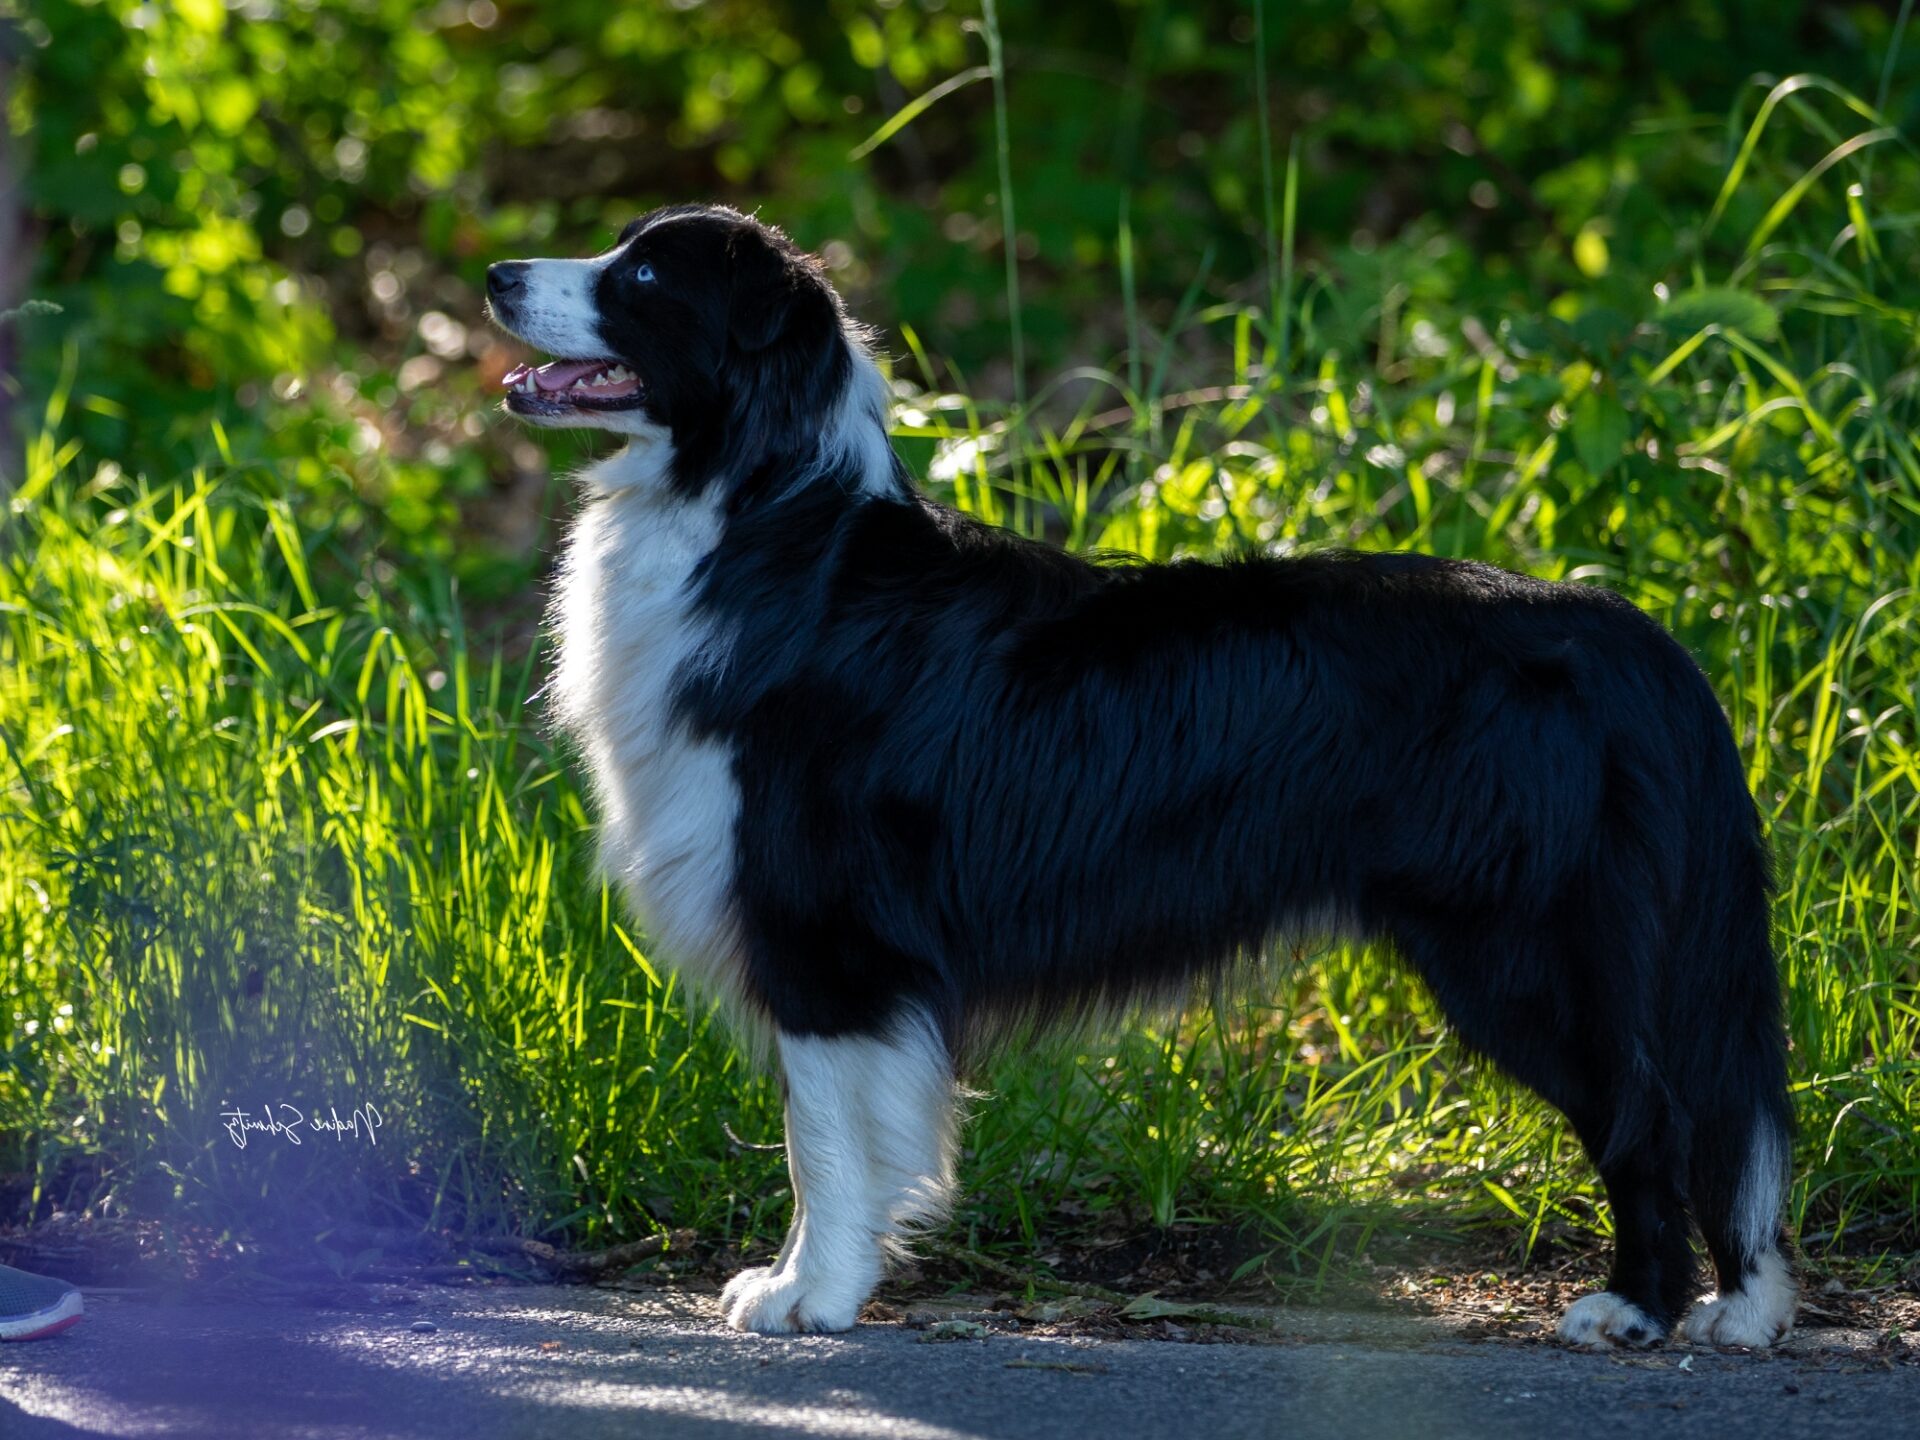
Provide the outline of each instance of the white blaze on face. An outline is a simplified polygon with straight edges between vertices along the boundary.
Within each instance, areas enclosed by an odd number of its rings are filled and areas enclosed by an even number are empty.
[[[511,314],[500,318],[518,338],[556,357],[587,360],[608,354],[601,334],[596,290],[598,279],[619,251],[589,260],[538,259],[525,262],[524,286],[512,305]]]

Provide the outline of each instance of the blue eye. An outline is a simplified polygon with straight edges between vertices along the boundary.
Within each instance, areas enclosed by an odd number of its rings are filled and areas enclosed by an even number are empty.
[[[650,263],[644,262],[636,270],[635,277],[639,282],[650,283],[656,280],[654,269]]]

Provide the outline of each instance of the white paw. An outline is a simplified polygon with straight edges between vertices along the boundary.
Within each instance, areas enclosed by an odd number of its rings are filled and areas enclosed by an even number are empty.
[[[1559,1337],[1567,1343],[1588,1348],[1639,1347],[1654,1344],[1664,1337],[1665,1331],[1661,1325],[1625,1298],[1612,1292],[1601,1292],[1580,1298],[1564,1313],[1558,1328]]]
[[[739,1330],[770,1334],[803,1333],[840,1331],[853,1328],[866,1297],[865,1288],[836,1283],[830,1279],[804,1276],[796,1272],[765,1267],[741,1272],[727,1286],[721,1296],[721,1310],[729,1325]]]
[[[1757,1348],[1776,1345],[1789,1334],[1797,1305],[1798,1285],[1787,1262],[1777,1251],[1770,1251],[1755,1261],[1737,1289],[1703,1301],[1684,1318],[1678,1330],[1683,1340],[1708,1346]]]
[[[1741,1290],[1717,1298],[1705,1299],[1683,1319],[1679,1327],[1679,1336],[1690,1343],[1718,1347],[1764,1348],[1777,1344],[1785,1338],[1791,1328],[1792,1312],[1789,1307],[1783,1314],[1777,1305],[1769,1305],[1763,1295]]]
[[[731,1323],[731,1316],[744,1297],[767,1287],[773,1279],[777,1271],[777,1266],[751,1268],[740,1271],[724,1287],[719,1300],[721,1315]]]

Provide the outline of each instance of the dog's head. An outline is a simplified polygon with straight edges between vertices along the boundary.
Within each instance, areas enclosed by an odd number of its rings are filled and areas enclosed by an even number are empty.
[[[848,385],[857,342],[850,341],[840,300],[818,264],[775,229],[727,207],[695,205],[663,208],[630,223],[610,250],[591,258],[506,261],[488,271],[488,303],[494,321],[514,336],[558,358],[541,366],[518,366],[505,376],[507,410],[531,423],[554,427],[586,427],[672,438],[676,450],[716,464],[724,452],[751,465],[806,441]]]

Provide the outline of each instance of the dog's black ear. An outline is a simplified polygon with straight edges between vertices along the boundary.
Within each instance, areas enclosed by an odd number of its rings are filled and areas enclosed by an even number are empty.
[[[743,225],[735,232],[729,247],[731,282],[728,313],[728,331],[735,347],[748,352],[764,349],[778,339],[787,323],[794,303],[799,260],[768,235],[752,225]]]

